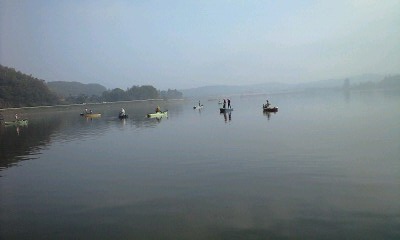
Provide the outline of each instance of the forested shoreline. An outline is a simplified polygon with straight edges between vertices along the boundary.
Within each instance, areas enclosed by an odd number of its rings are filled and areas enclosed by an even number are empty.
[[[60,103],[59,98],[53,93],[49,90],[45,83],[45,81],[20,72],[15,70],[14,68],[10,68],[0,65],[0,108],[19,107],[27,107],[43,105],[54,105]]]
[[[84,84],[76,82],[50,82],[52,86],[50,89],[48,83],[44,80],[36,78],[31,75],[25,74],[12,68],[0,65],[0,108],[28,107],[43,106],[49,106],[67,104],[100,103],[103,102],[128,101],[133,100],[158,99],[179,99],[183,97],[182,93],[176,90],[161,91],[150,85],[138,86],[134,85],[126,90],[118,88],[108,90],[104,87],[98,84]],[[97,94],[88,94],[87,88],[97,87]],[[61,84],[57,92],[57,84]],[[99,90],[104,89],[101,94]]]
[[[183,99],[183,93],[175,89],[170,89],[161,91],[150,85],[139,86],[135,85],[125,90],[120,88],[108,89],[99,84],[85,84],[77,82],[61,82],[63,81],[48,82],[23,73],[14,69],[0,65],[0,109],[8,108],[21,107],[49,106],[60,105],[109,102],[126,101],[153,99]],[[376,89],[391,90],[400,90],[400,75],[388,75],[381,80],[360,82],[352,85],[349,79],[344,80],[343,90],[349,91],[356,90],[372,90]],[[223,92],[227,95],[227,86],[225,86]],[[315,85],[309,85],[308,88],[310,88]],[[317,89],[329,89],[329,87]],[[185,95],[190,95],[185,92]]]

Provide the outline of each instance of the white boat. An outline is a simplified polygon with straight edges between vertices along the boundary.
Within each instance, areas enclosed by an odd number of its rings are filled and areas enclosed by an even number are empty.
[[[194,109],[201,109],[205,106],[201,105],[197,105],[192,108]]]

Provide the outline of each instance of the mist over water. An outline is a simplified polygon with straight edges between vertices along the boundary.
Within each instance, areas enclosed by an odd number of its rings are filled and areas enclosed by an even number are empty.
[[[39,110],[24,110],[21,114],[30,120],[28,127],[7,127],[0,130],[0,239],[245,239],[343,239],[400,239],[400,111],[400,94],[396,92],[316,92],[262,96],[231,97],[233,110],[230,114],[220,114],[218,102],[200,99],[205,108],[198,110],[192,108],[199,101],[137,102],[91,106],[94,112],[102,112],[102,118],[86,119],[79,116],[80,108],[66,108]],[[157,104],[168,111],[168,118],[148,119],[146,113],[153,112]],[[277,113],[263,113],[262,106],[266,99],[279,108]],[[116,118],[122,106],[130,117],[124,121]]]

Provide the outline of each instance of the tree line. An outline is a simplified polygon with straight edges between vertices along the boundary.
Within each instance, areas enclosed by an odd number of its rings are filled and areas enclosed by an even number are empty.
[[[0,108],[17,107],[31,106],[48,105],[53,105],[59,103],[58,97],[48,89],[44,81],[31,76],[20,72],[15,70],[14,68],[10,68],[0,65]]]
[[[113,102],[120,101],[147,100],[145,99],[179,99],[183,98],[183,94],[177,90],[168,89],[167,91],[160,91],[150,85],[145,85],[141,86],[133,86],[125,90],[117,88],[110,90],[104,91],[101,96],[93,95],[89,96],[85,94],[80,94],[77,96],[73,96],[71,95],[64,99],[65,102],[78,104],[83,103]]]
[[[58,92],[56,93],[50,90],[46,82],[11,68],[0,65],[0,108],[36,106],[46,105],[67,104],[95,103],[121,101],[141,100],[152,99],[181,99],[184,95],[175,89],[176,90],[169,89],[166,91],[161,91],[150,85],[136,86],[135,85],[125,90],[118,88],[104,91],[101,95],[94,95],[89,96],[84,93],[73,95],[64,96]]]
[[[115,88],[115,89],[103,92],[102,97],[105,101],[123,101],[138,100],[153,99],[157,99],[161,98],[163,99],[182,98],[182,93],[176,90],[169,89],[166,91],[160,91],[150,85],[145,85],[141,86],[133,86],[125,91],[119,88]]]

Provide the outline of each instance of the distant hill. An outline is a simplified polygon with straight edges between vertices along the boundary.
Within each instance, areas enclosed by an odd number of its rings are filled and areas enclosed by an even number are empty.
[[[312,89],[320,89],[339,88],[343,87],[345,79],[349,80],[350,85],[354,85],[366,82],[379,82],[386,76],[378,74],[364,74],[362,75],[353,76],[341,79],[329,79],[317,81],[301,83],[297,84],[289,84],[273,82],[269,83],[256,84],[235,86],[229,85],[221,85],[209,86],[187,89],[180,90],[185,97],[217,97],[230,95],[245,94],[265,94],[282,92],[301,91]]]
[[[303,83],[297,84],[294,85],[295,88],[300,89],[312,89],[331,88],[337,88],[342,87],[345,80],[346,79],[350,80],[349,81],[350,85],[353,85],[365,82],[377,82],[382,80],[385,76],[380,74],[361,74],[363,75],[352,76],[344,78],[338,79],[328,79],[322,80]]]
[[[103,86],[99,84],[95,84],[93,83],[89,84],[85,84],[78,82],[55,81],[54,81],[52,82],[48,82],[47,84],[48,88],[59,96],[63,97],[76,96],[83,95],[90,96],[94,95],[99,96],[101,96],[103,92],[107,90],[106,87]]]
[[[268,93],[280,91],[285,91],[291,86],[286,84],[280,83],[264,83],[262,84],[243,85],[237,86],[227,85],[223,85],[207,86],[195,88],[178,90],[182,92],[185,97],[197,97],[208,96],[208,97],[217,96],[215,97],[221,96],[241,94],[247,94]]]
[[[359,84],[352,85],[350,89],[361,90],[379,89],[383,89],[388,90],[388,89],[393,90],[399,90],[400,88],[400,75],[389,75],[380,81],[376,82],[372,81],[357,83]]]

